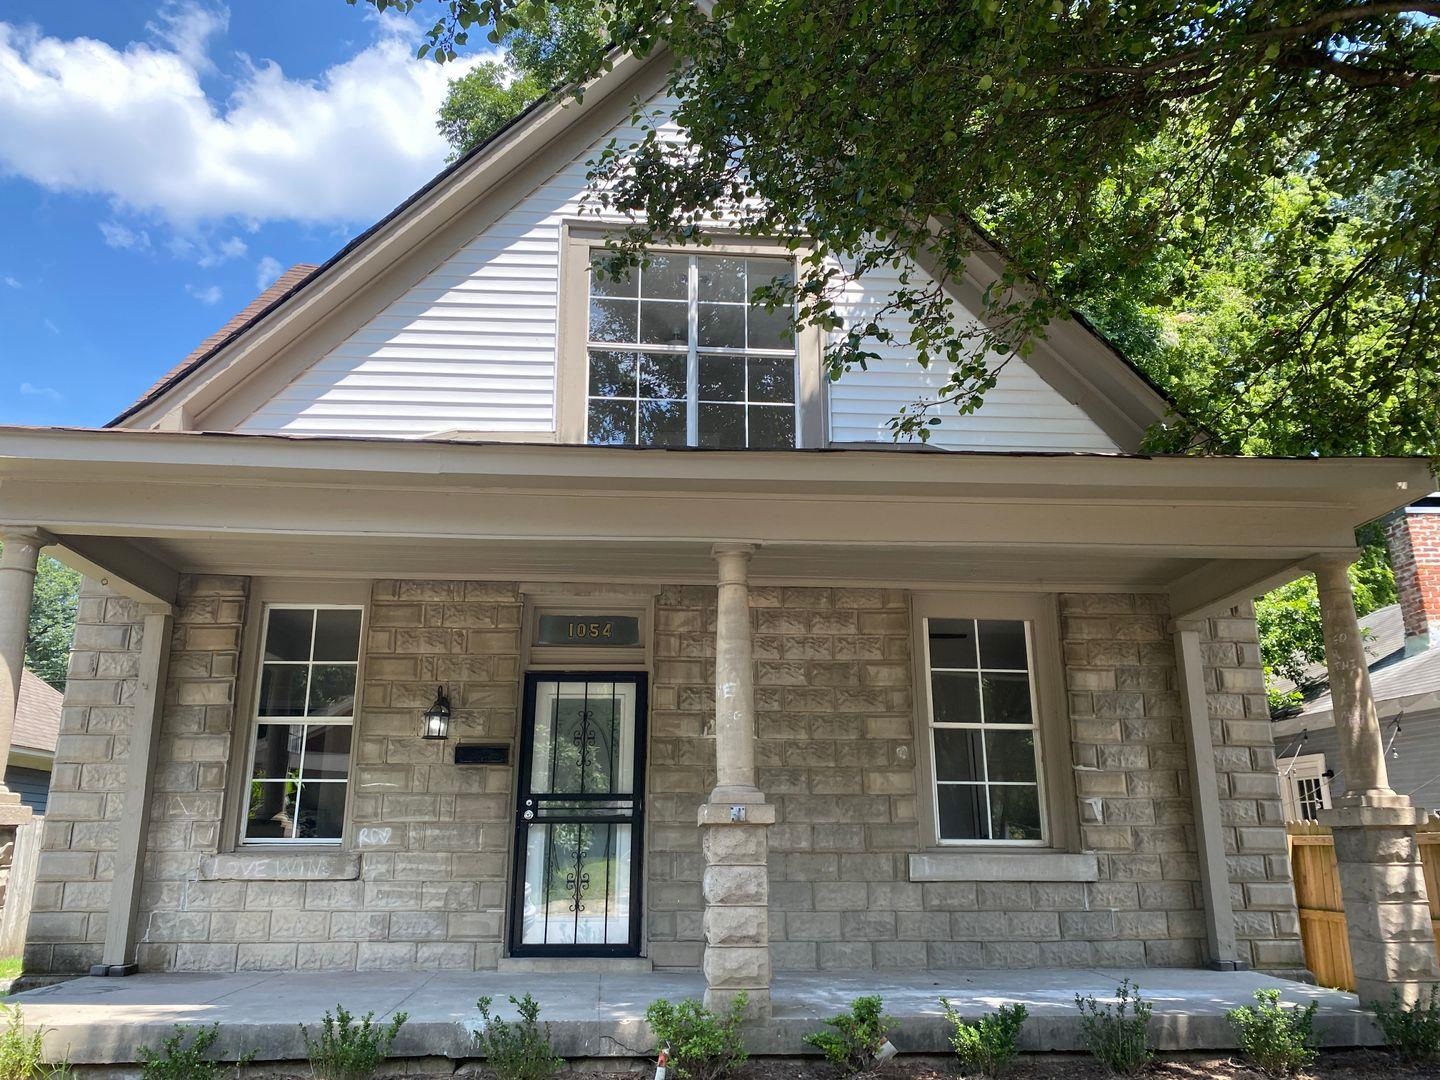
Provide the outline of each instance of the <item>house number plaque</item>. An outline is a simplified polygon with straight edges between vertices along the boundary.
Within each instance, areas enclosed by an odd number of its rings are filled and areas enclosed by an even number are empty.
[[[615,615],[592,613],[571,614],[541,614],[538,619],[537,644],[552,646],[631,647],[640,645],[639,617],[632,615]]]

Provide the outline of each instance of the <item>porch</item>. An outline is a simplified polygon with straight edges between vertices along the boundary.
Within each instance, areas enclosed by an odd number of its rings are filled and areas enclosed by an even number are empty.
[[[27,1024],[44,1028],[47,1055],[68,1057],[73,1064],[119,1064],[134,1061],[137,1045],[156,1045],[178,1025],[220,1025],[222,1053],[256,1052],[258,1061],[302,1060],[305,1054],[298,1024],[314,1024],[338,1002],[359,1015],[373,1010],[381,1020],[403,1010],[410,1017],[396,1044],[397,1057],[471,1058],[477,997],[531,994],[539,1001],[558,1052],[567,1057],[640,1057],[652,1050],[643,1012],[653,1000],[701,996],[707,987],[700,972],[527,972],[369,973],[144,974],[121,980],[87,977],[23,993],[10,999],[23,1008]],[[879,993],[897,1023],[890,1036],[903,1053],[949,1053],[948,1030],[937,999],[946,995],[970,1019],[1009,1003],[1024,1003],[1030,1014],[1021,1041],[1029,1051],[1077,1051],[1077,994],[1106,999],[1126,976],[1137,981],[1154,1008],[1151,1042],[1158,1051],[1228,1049],[1236,1044],[1225,1011],[1252,1002],[1255,989],[1277,987],[1287,1003],[1319,1002],[1316,1029],[1323,1047],[1374,1045],[1381,1041],[1373,1019],[1354,995],[1254,973],[1151,968],[1147,969],[1044,969],[1024,971],[778,973],[773,982],[770,1018],[746,1027],[745,1043],[752,1056],[810,1052],[800,1039],[861,995]]]
[[[46,546],[90,577],[67,707],[69,771],[26,961],[31,972],[243,972],[248,968],[332,971],[320,1008],[376,976],[336,970],[488,970],[513,955],[525,905],[518,829],[531,829],[517,777],[544,612],[619,612],[641,630],[624,668],[648,678],[654,717],[633,774],[647,773],[643,874],[622,955],[646,957],[719,1005],[745,992],[758,1019],[768,1012],[773,968],[784,1022],[816,970],[921,970],[926,1003],[962,970],[1070,967],[1067,976],[1014,975],[1016,993],[1049,983],[1067,1023],[1074,990],[1112,991],[1113,973],[1083,988],[1066,980],[1122,966],[1295,969],[1301,960],[1253,622],[1231,611],[1268,586],[1316,571],[1331,651],[1357,673],[1335,686],[1351,776],[1365,779],[1351,851],[1359,988],[1368,1000],[1434,980],[1435,954],[1390,929],[1423,909],[1423,880],[1368,902],[1375,879],[1409,878],[1387,855],[1417,814],[1388,789],[1346,574],[1356,528],[1434,484],[1423,462],[1272,461],[854,451],[754,455],[123,432],[0,432],[4,557],[0,562],[0,691],[18,673],[37,555]],[[316,783],[355,783],[321,836],[330,849],[249,844],[246,760],[270,719],[301,713],[254,708],[270,610],[365,611],[339,654],[282,656],[275,662],[363,664],[350,767]],[[939,783],[979,784],[973,764],[933,765],[924,625],[958,618],[1029,633],[1035,660],[994,666],[1029,683],[1023,771],[994,782],[1034,789],[1017,844],[994,850],[995,831],[960,819],[943,834],[933,805]],[[382,977],[456,1010],[517,985],[498,975]],[[420,738],[420,720],[441,685],[456,704],[448,738]],[[1216,1040],[1228,1038],[1222,1009],[1250,999],[1203,990]],[[658,987],[624,982],[635,1016]],[[463,741],[499,755],[488,763],[456,760]],[[979,660],[949,665],[977,695]],[[578,906],[588,873],[560,878]],[[832,1015],[849,991],[803,1015]]]

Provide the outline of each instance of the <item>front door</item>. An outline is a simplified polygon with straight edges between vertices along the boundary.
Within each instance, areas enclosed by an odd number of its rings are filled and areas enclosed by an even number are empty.
[[[646,713],[646,680],[642,673],[527,674],[526,678],[516,816],[515,868],[511,926],[511,954],[518,956],[638,956],[640,943],[643,836],[644,720]]]

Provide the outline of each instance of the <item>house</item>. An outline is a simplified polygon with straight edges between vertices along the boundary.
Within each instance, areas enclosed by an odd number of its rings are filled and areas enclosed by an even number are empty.
[[[21,802],[36,814],[45,813],[56,744],[61,724],[62,694],[27,670],[22,672],[16,709],[8,764],[4,771],[4,787],[21,796]]]
[[[1057,324],[1031,357],[1010,362],[978,415],[946,417],[927,453],[884,444],[888,417],[934,382],[902,348],[830,386],[822,377],[819,341],[746,304],[750,286],[789,269],[787,249],[715,232],[711,247],[661,251],[636,281],[595,281],[589,263],[613,221],[579,213],[586,161],[612,134],[627,139],[633,101],[664,109],[665,57],[619,58],[579,101],[543,101],[317,269],[298,268],[103,430],[0,430],[0,677],[5,676],[39,548],[86,572],[26,960],[31,972],[436,969],[703,969],[714,1004],[742,993],[763,1014],[773,970],[1197,966],[1294,971],[1304,966],[1250,595],[1313,569],[1340,656],[1357,635],[1345,572],[1355,529],[1435,485],[1424,461],[1159,458],[1139,453],[1142,436],[1170,407],[1155,387],[1078,320]],[[1346,889],[1363,890],[1389,867],[1416,814],[1386,786],[1368,690],[1355,679],[1338,684],[1336,713],[1366,786],[1342,818]],[[1433,951],[1386,931],[1425,906],[1423,883],[1351,919],[1364,994],[1439,976]],[[995,268],[980,257],[954,297],[967,310]],[[850,289],[848,315],[864,312],[890,284],[883,275]]]
[[[1440,500],[1433,496],[1415,503],[1387,520],[1386,535],[1400,600],[1359,619],[1374,697],[1382,729],[1387,769],[1392,789],[1409,796],[1417,807],[1440,811],[1440,636],[1432,643],[1430,628],[1440,622]],[[1343,770],[1333,712],[1333,700],[1321,667],[1316,668],[1316,685],[1295,713],[1277,720],[1273,728],[1287,816],[1291,820],[1312,820],[1351,787]]]

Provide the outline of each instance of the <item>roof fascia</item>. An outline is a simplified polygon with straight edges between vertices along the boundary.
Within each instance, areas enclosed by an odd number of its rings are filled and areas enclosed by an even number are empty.
[[[0,483],[5,477],[84,476],[120,470],[134,477],[214,473],[223,478],[254,471],[287,482],[370,474],[411,482],[475,487],[543,483],[572,487],[595,481],[620,489],[765,490],[878,489],[896,497],[988,488],[1017,499],[1052,490],[1138,501],[1217,501],[1284,507],[1327,507],[1352,511],[1357,525],[1407,504],[1416,490],[1431,490],[1435,480],[1427,461],[1417,458],[1259,458],[958,452],[905,455],[906,468],[896,469],[896,452],[885,450],[752,451],[646,450],[570,445],[341,438],[303,438],[247,434],[0,427]]]
[[[615,114],[660,88],[668,68],[669,51],[661,46],[642,58],[629,53],[618,56],[612,68],[592,81],[578,100],[568,92],[543,100],[427,185],[203,358],[151,400],[119,416],[108,426],[183,431],[194,430],[201,415],[277,354],[291,346],[368,287],[390,278],[411,252],[440,236],[450,254],[467,240],[452,226],[530,163],[547,159],[546,150],[571,131],[601,128],[614,121]],[[352,323],[360,316],[351,312],[347,320]]]

